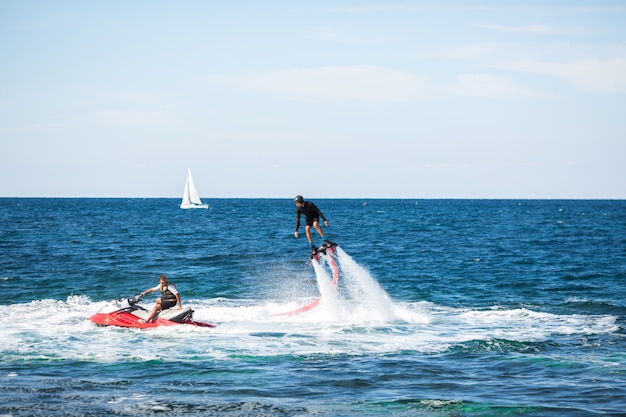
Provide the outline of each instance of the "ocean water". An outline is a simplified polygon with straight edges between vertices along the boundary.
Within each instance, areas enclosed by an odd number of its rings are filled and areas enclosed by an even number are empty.
[[[339,284],[334,288],[328,262],[311,263],[306,238],[294,239],[295,209],[291,199],[208,199],[209,210],[180,210],[177,199],[47,199],[1,198],[0,203],[0,416],[565,416],[626,415],[626,201],[440,200],[379,200],[323,199],[315,201],[329,219],[328,237],[338,243]],[[182,293],[183,305],[193,306],[195,319],[216,324],[215,329],[183,325],[145,330],[95,326],[87,319],[114,298],[132,296],[157,284],[159,273],[166,273]],[[321,304],[302,314],[284,315],[321,296]],[[141,301],[148,308],[154,301],[155,293]]]

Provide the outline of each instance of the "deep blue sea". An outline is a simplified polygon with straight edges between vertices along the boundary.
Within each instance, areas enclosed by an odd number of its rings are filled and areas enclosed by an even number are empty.
[[[209,210],[181,210],[178,199],[57,199],[1,198],[0,203],[0,411],[0,416],[621,416],[626,415],[626,201],[314,199],[329,220],[326,235],[338,244],[339,283],[333,290],[325,261],[314,269],[302,227],[300,239],[294,239],[295,207],[291,199],[207,199]],[[87,319],[115,298],[133,296],[157,284],[159,274],[165,273],[181,292],[183,304],[194,308],[194,319],[216,324],[215,329],[183,325],[144,330],[96,326]],[[311,302],[322,294],[322,303],[307,312],[291,316],[279,315]],[[141,303],[150,308],[157,293],[146,296]]]

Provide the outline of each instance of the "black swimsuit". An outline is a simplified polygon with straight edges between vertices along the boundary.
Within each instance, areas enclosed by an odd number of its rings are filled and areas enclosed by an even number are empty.
[[[299,228],[301,215],[305,216],[307,226],[312,226],[315,221],[319,221],[320,216],[325,222],[327,220],[323,214],[313,202],[304,202],[304,207],[297,207],[296,212],[296,232]]]

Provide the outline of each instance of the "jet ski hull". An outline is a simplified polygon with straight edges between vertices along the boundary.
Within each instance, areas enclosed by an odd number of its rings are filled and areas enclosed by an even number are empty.
[[[215,327],[214,324],[196,321],[192,319],[193,310],[189,307],[181,309],[173,308],[164,310],[158,313],[157,317],[147,324],[145,321],[149,314],[148,310],[136,304],[140,297],[113,300],[100,311],[89,318],[90,321],[99,326],[112,326],[132,328],[150,328],[183,324],[204,327]]]

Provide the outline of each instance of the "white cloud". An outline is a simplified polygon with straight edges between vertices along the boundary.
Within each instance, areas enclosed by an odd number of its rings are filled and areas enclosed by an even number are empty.
[[[611,58],[605,59],[591,58],[568,63],[553,63],[534,61],[527,61],[498,66],[501,68],[523,72],[548,75],[558,77],[566,80],[581,90],[593,92],[620,93],[626,93],[626,58]]]
[[[488,55],[500,48],[499,44],[487,43],[482,43],[478,44],[474,44],[459,48],[448,49],[444,49],[433,52],[431,56],[435,58],[450,59],[458,59],[460,60],[478,58]]]
[[[389,102],[413,100],[423,94],[424,84],[423,76],[415,73],[373,66],[331,66],[315,68],[299,68],[248,74],[229,77],[238,87],[253,90],[271,93],[297,96],[309,99],[324,98],[347,100],[359,100],[375,102]]]
[[[539,24],[531,24],[523,26],[517,26],[497,24],[483,23],[477,23],[473,26],[480,28],[495,31],[509,33],[517,33],[540,34],[560,33],[565,32],[563,28],[555,25]]]
[[[441,162],[437,163],[433,162],[434,163],[428,163],[423,165],[424,168],[429,169],[448,169],[455,168],[456,166],[457,165],[449,162]]]
[[[456,84],[448,90],[452,94],[494,99],[529,97],[540,97],[544,95],[539,92],[525,87],[508,78],[482,73],[484,74],[460,74],[456,76]]]
[[[349,29],[337,27],[318,27],[304,33],[304,37],[311,40],[342,44],[365,44],[369,45],[381,43],[384,39],[380,34],[367,33],[357,29]]]
[[[118,128],[139,127],[149,127],[169,125],[173,123],[171,116],[167,113],[159,111],[122,111],[112,110],[110,111],[98,111],[93,113],[94,116],[97,123],[110,127]]]

